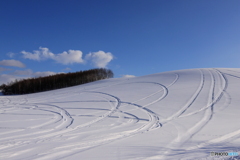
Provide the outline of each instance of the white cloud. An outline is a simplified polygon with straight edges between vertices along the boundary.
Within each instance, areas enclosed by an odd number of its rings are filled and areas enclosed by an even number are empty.
[[[47,48],[40,47],[39,50],[34,50],[33,53],[24,51],[20,52],[22,53],[24,58],[27,59],[35,60],[39,61],[49,59],[51,59],[57,62],[57,63],[66,64],[64,65],[75,63],[84,63],[84,60],[82,58],[82,52],[79,50],[74,50],[64,51],[63,53],[55,54],[53,53]]]
[[[0,61],[0,65],[7,66],[12,66],[22,68],[26,67],[25,66],[23,63],[17,60],[12,60],[14,59],[10,60],[4,60]]]
[[[113,60],[113,56],[110,52],[106,52],[102,51],[94,52],[87,54],[84,61],[83,57],[82,59],[83,55],[82,51],[78,50],[71,50],[65,51],[61,53],[57,54],[52,53],[48,48],[39,47],[39,50],[34,50],[31,54],[31,52],[22,51],[23,57],[26,59],[34,60],[38,61],[50,59],[62,64],[66,65],[68,64],[79,63],[83,64],[86,63],[86,60],[92,63],[95,67],[104,68],[108,65],[109,62]]]
[[[64,51],[63,53],[57,54],[52,57],[52,59],[59,63],[66,64],[64,65],[68,64],[77,63],[82,63],[85,61],[82,58],[82,52],[78,50],[69,50],[68,52]]]
[[[51,51],[47,48],[40,47],[39,50],[38,50],[34,52],[38,54],[42,57],[48,59],[54,58],[55,55],[51,52],[49,52]]]
[[[121,77],[126,78],[132,78],[137,76],[131,75],[124,75]]]
[[[113,55],[109,52],[105,53],[104,51],[100,51],[96,52],[93,52],[86,55],[86,60],[92,61],[91,62],[95,67],[104,68],[106,67],[109,62],[113,59]]]
[[[39,61],[41,60],[50,59],[54,58],[54,54],[51,52],[50,51],[48,48],[39,47],[39,50],[34,50],[33,53],[24,51],[20,52],[22,53],[24,58],[27,59],[35,60]]]
[[[38,61],[41,60],[40,55],[37,53],[32,54],[32,53],[24,51],[20,52],[24,55],[23,56],[25,59],[38,60]]]

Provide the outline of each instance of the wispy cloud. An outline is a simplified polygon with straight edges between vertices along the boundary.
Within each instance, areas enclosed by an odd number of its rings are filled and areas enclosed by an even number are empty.
[[[79,50],[72,50],[61,52],[63,53],[55,54],[53,53],[47,48],[40,47],[39,50],[34,50],[33,53],[24,51],[20,52],[22,53],[24,58],[27,59],[39,61],[49,59],[51,59],[57,62],[65,65],[75,63],[84,63],[84,60],[82,58],[82,52]]]
[[[12,73],[12,75],[25,76],[34,77],[38,77],[42,76],[42,77],[56,74],[58,73],[49,71],[41,72],[34,72],[30,69],[26,69],[28,70],[17,70]]]
[[[68,68],[63,69],[63,71],[70,71],[72,69],[70,68],[66,67]]]
[[[126,78],[132,78],[137,76],[131,75],[124,75],[121,77]]]
[[[17,70],[10,74],[14,75],[27,76],[31,76],[33,73],[34,72],[30,69],[26,69],[28,70]]]
[[[15,53],[10,52],[6,54],[8,55],[6,56],[10,56],[8,57],[13,58],[15,55]]]
[[[86,55],[86,60],[92,61],[91,62],[95,67],[104,68],[106,67],[109,62],[113,59],[113,55],[109,52],[105,53],[104,51],[100,51],[96,52],[93,52]]]
[[[1,74],[0,77],[0,85],[4,83],[7,84],[7,83],[15,80],[16,79],[20,79],[20,77],[15,78],[17,77],[16,76],[7,74]]]
[[[17,60],[12,60],[14,59],[10,60],[4,60],[0,61],[0,65],[5,66],[12,66],[22,68],[26,67],[24,66],[26,65],[21,62]]]
[[[44,72],[37,72],[33,73],[34,77],[45,77],[46,76],[58,74],[59,73],[48,71]]]
[[[34,72],[30,69],[25,69],[27,70],[15,70],[15,71],[8,74],[4,74],[0,75],[0,86],[2,83],[6,83],[4,84],[11,82],[11,81],[15,81],[17,78],[17,80],[30,78],[33,77],[43,77],[51,75],[57,74],[59,73],[49,71],[41,72]]]
[[[0,72],[11,70],[12,69],[0,67]]]

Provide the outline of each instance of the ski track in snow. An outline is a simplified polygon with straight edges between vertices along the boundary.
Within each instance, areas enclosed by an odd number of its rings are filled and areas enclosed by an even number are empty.
[[[180,149],[186,152],[200,150],[207,147],[224,143],[232,142],[240,137],[240,127],[235,127],[234,131],[228,132],[217,137],[209,138],[206,141],[194,143],[189,146],[189,142],[193,139],[211,122],[213,117],[226,110],[231,106],[233,99],[231,91],[227,91],[230,84],[229,79],[237,81],[240,77],[240,72],[230,69],[197,69],[183,72],[179,71],[168,73],[166,80],[164,80],[164,75],[159,74],[159,79],[154,74],[152,78],[140,77],[118,80],[117,82],[93,83],[95,85],[86,85],[68,88],[49,92],[17,96],[0,96],[0,130],[0,159],[48,160],[53,159],[67,159],[73,156],[89,151],[95,148],[100,148],[110,144],[149,133],[164,131],[166,126],[173,125],[177,136],[173,137],[171,141],[166,142],[159,137],[155,137],[159,142],[163,141],[169,145],[158,148],[166,147],[153,154],[126,159],[181,159],[184,157],[175,155],[176,150]],[[188,94],[183,100],[184,104],[168,116],[156,109],[166,104],[170,107],[175,98],[169,101],[168,97],[177,97],[177,95],[182,93],[174,88],[180,86],[182,82],[188,80],[185,73],[192,72],[196,75],[195,79],[192,83],[198,87],[194,88],[190,87],[192,94]],[[141,91],[142,96],[137,95],[139,91],[132,91],[127,88],[131,86],[144,87],[149,90],[146,94]],[[186,128],[185,124],[181,122],[181,119],[197,119],[196,123],[191,125]],[[131,101],[124,99],[125,94],[133,97]],[[123,88],[127,91],[123,94],[117,91]],[[207,103],[203,105],[197,105],[200,100]],[[206,158],[206,153],[197,157]]]

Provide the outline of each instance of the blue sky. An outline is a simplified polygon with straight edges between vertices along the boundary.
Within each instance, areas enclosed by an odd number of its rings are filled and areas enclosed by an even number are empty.
[[[170,0],[9,0],[0,2],[0,84],[5,83],[16,78],[22,78],[47,75],[62,72],[71,72],[99,67],[106,67],[112,70],[117,78],[126,75],[132,75],[139,76],[167,71],[194,68],[209,68],[213,67],[230,68],[240,68],[240,0]]]

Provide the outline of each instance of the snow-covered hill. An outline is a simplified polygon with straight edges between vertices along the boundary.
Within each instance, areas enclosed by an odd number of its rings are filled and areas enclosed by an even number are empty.
[[[210,156],[210,152],[240,152],[240,69],[191,69],[161,73],[132,78],[122,78],[103,80],[74,87],[33,94],[17,96],[0,96],[0,159],[43,160],[61,159],[68,160],[100,160],[153,159],[195,159],[217,159],[217,157]],[[229,155],[220,158],[231,158]]]

